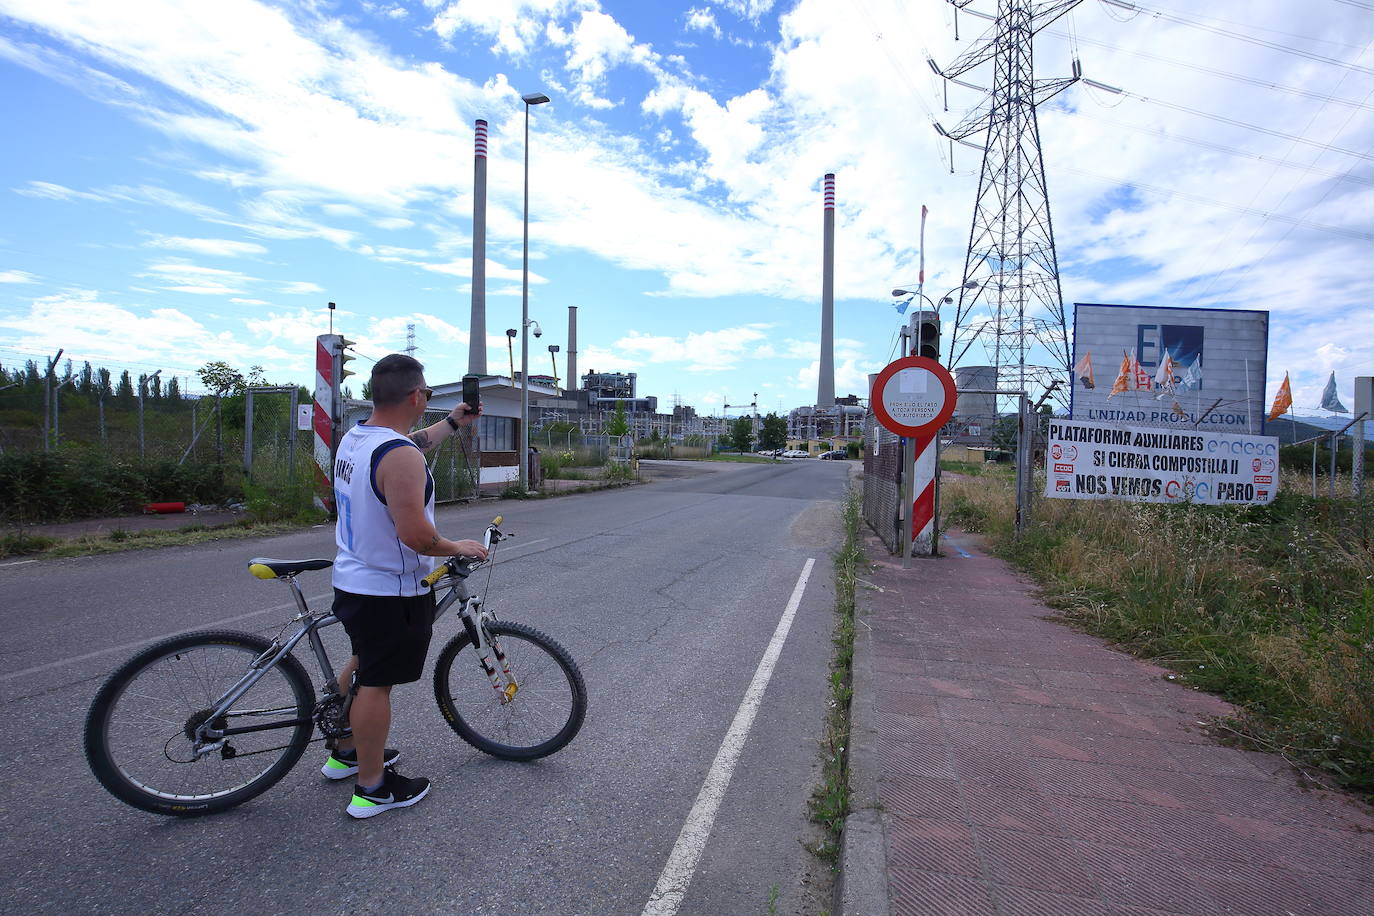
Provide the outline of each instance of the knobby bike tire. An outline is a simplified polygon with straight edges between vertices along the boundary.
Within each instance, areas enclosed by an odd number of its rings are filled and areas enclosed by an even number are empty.
[[[465,741],[489,755],[508,760],[531,761],[556,752],[569,743],[578,732],[585,716],[587,700],[584,678],[570,654],[555,640],[533,627],[513,622],[492,622],[486,625],[489,635],[500,639],[520,688],[512,700],[504,704],[482,669],[469,634],[465,630],[448,642],[438,656],[434,671],[435,699],[452,729]]]
[[[229,711],[229,725],[260,724],[273,721],[305,720],[298,723],[230,737],[229,742],[239,755],[227,760],[217,751],[195,760],[189,752],[192,745],[189,735],[215,702],[249,670],[249,663],[270,649],[269,639],[236,631],[203,631],[168,639],[141,651],[117,669],[97,692],[87,717],[84,738],[86,757],[95,776],[108,791],[131,806],[162,815],[195,816],[229,809],[265,791],[287,774],[304,753],[312,734],[313,686],[300,662],[290,654],[265,674]]]

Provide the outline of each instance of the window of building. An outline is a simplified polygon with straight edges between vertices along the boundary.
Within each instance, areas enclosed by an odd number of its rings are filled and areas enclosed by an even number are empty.
[[[515,435],[516,423],[514,418],[484,415],[478,418],[478,432],[480,439],[482,451],[516,451]]]

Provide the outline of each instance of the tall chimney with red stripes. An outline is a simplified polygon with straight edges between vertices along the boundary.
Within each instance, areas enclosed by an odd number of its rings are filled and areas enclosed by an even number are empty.
[[[833,325],[834,319],[833,297],[835,180],[834,172],[824,175],[824,218],[823,264],[820,349],[817,406],[825,409],[835,405],[834,381]]]
[[[478,118],[475,123],[474,176],[472,239],[470,344],[468,374],[487,375],[487,346],[485,324],[485,249],[487,194],[487,121]]]

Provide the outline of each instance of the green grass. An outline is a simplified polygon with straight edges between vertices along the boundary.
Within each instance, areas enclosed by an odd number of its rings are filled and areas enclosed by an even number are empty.
[[[211,541],[232,540],[268,536],[298,530],[303,526],[296,522],[259,522],[245,520],[230,525],[213,527],[198,525],[172,530],[129,531],[117,528],[105,535],[88,535],[66,539],[20,534],[0,536],[0,558],[21,555],[46,558],[76,557],[120,552],[130,550],[192,545]]]
[[[1012,534],[1013,485],[997,478],[947,482],[944,497],[949,522],[988,534],[997,552],[1037,579],[1047,601],[1072,623],[1177,672],[1177,681],[1218,694],[1239,707],[1240,714],[1217,723],[1219,733],[1248,746],[1280,752],[1312,776],[1324,775],[1353,790],[1374,796],[1374,503],[1374,493],[1361,500],[1310,498],[1298,478],[1285,474],[1278,499],[1269,506],[1209,506],[1036,499],[1031,528],[1019,539]]]
[[[855,605],[855,582],[862,554],[859,532],[861,492],[853,488],[844,504],[843,519],[845,540],[834,558],[836,602],[836,625],[832,640],[835,650],[829,673],[830,697],[821,743],[822,777],[809,802],[811,819],[824,829],[824,838],[811,849],[815,854],[832,864],[838,861],[844,820],[849,812],[848,755],[850,724],[850,701],[852,696]]]

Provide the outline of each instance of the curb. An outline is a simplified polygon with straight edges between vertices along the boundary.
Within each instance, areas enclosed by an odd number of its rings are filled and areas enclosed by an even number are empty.
[[[886,820],[878,796],[880,766],[877,753],[876,713],[873,668],[872,629],[864,619],[868,611],[855,593],[855,637],[850,715],[849,753],[850,813],[846,818],[842,832],[842,847],[837,895],[838,914],[854,916],[885,916],[889,913],[887,887]],[[868,536],[864,530],[864,558],[868,555]]]

